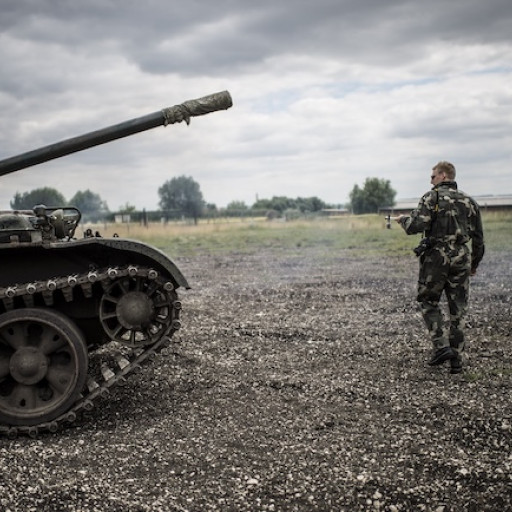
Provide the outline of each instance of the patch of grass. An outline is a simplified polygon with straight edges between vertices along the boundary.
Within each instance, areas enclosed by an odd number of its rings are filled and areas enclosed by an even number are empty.
[[[496,250],[510,250],[512,247],[512,212],[487,212],[483,211],[483,218],[484,236],[487,246]]]
[[[493,368],[486,371],[471,371],[464,373],[464,379],[468,382],[477,382],[485,380],[491,378],[509,378],[512,374],[512,368]]]

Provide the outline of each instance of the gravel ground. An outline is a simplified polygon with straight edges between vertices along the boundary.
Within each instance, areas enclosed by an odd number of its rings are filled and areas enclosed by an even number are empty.
[[[0,440],[0,510],[7,512],[37,512],[314,511],[512,511],[512,405],[511,304],[512,266],[506,253],[489,253],[473,283],[467,338],[470,342],[463,375],[450,375],[447,366],[431,369],[426,363],[431,351],[415,301],[416,260],[412,257],[382,260],[343,253],[327,254],[319,248],[302,248],[296,252],[281,253],[267,249],[256,255],[207,255],[178,262],[195,289],[182,294],[184,327],[177,339],[174,353],[159,357],[71,427],[36,439]]]

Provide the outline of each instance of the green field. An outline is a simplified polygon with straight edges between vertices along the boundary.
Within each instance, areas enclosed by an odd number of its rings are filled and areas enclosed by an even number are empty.
[[[115,233],[122,237],[137,239],[157,247],[173,257],[192,256],[199,253],[253,252],[266,247],[291,251],[307,247],[322,245],[331,250],[352,250],[355,256],[374,255],[378,253],[390,256],[409,255],[420,239],[420,235],[406,236],[400,227],[393,221],[391,229],[386,229],[384,216],[374,215],[363,215],[288,221],[268,221],[264,219],[253,219],[201,222],[197,225],[183,223],[153,224],[147,227],[134,224],[112,224],[103,226],[99,229],[103,236],[111,236]],[[512,249],[512,212],[483,212],[483,218],[485,239],[488,250],[506,251]]]

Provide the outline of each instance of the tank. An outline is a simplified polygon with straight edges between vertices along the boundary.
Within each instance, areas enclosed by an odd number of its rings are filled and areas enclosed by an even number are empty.
[[[99,398],[108,396],[111,387],[124,381],[158,353],[168,351],[174,333],[181,327],[178,288],[189,288],[188,282],[175,263],[163,252],[142,242],[117,237],[105,238],[86,229],[82,238],[75,236],[82,215],[76,207],[35,205],[33,210],[0,212],[0,433],[13,438],[20,434],[35,437],[41,432],[54,432],[75,421],[79,414],[105,402]],[[225,91],[190,101],[144,116],[0,161],[0,176],[155,127],[185,121],[188,125],[192,117],[230,108],[232,103],[229,92]]]

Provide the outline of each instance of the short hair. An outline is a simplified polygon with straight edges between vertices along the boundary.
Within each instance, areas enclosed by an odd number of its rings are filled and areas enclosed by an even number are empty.
[[[455,179],[456,175],[456,171],[455,167],[452,163],[445,161],[440,161],[431,169],[440,172],[444,172],[448,178],[452,180]]]

